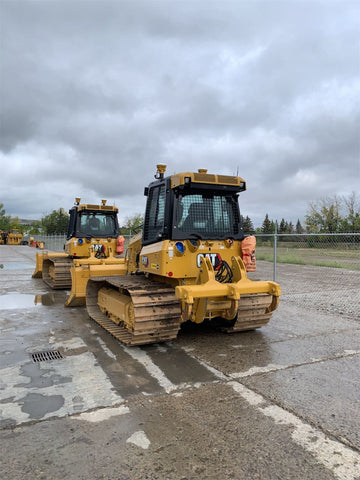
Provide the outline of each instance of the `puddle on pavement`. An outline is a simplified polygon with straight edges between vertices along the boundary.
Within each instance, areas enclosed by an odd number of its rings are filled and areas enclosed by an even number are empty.
[[[56,395],[48,396],[35,393],[29,393],[23,400],[23,405],[21,409],[24,412],[29,414],[31,419],[40,419],[44,417],[47,413],[55,412],[61,408],[64,404],[65,400],[61,395]]]
[[[29,308],[36,307],[36,303],[34,299],[34,295],[30,294],[22,294],[15,292],[10,292],[0,296],[0,309],[10,309]]]
[[[0,309],[13,309],[28,308],[32,308],[40,306],[50,306],[58,304],[64,304],[69,293],[65,291],[60,291],[58,292],[50,292],[43,294],[36,294],[35,296],[32,294],[23,294],[16,292],[10,292],[0,295]]]
[[[33,269],[35,265],[23,263],[18,263],[12,262],[14,263],[1,263],[0,265],[0,269],[9,270],[14,270],[29,269]]]

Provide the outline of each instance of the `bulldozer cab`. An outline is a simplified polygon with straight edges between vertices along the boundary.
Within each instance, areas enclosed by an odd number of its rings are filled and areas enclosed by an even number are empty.
[[[175,195],[174,210],[175,221],[173,227],[172,237],[175,239],[190,239],[196,237],[202,239],[223,239],[227,238],[242,239],[243,235],[240,223],[240,217],[237,199],[237,195],[230,195],[222,193],[217,193],[210,190],[203,192],[195,190]]]
[[[70,215],[67,237],[68,240],[74,237],[79,238],[86,237],[117,238],[119,234],[119,229],[117,217],[117,210],[104,211],[100,211],[84,208],[74,207],[69,211]]]
[[[213,179],[214,175],[202,174],[201,181],[196,181],[196,177],[192,178],[195,174],[187,174],[183,175],[183,184],[173,177],[161,178],[156,182],[151,183],[144,193],[148,196],[145,217],[143,237],[143,245],[149,244],[164,240],[195,240],[199,239],[210,240],[214,239],[218,240],[230,238],[236,240],[242,240],[244,236],[241,224],[241,220],[238,202],[238,192],[245,190],[245,183],[240,181],[235,185],[231,184],[227,185],[225,176],[221,179]],[[227,177],[231,179],[236,179],[241,177]]]

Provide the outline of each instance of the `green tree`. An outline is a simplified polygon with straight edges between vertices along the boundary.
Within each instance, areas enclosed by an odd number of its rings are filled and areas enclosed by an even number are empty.
[[[20,221],[18,217],[11,217],[10,228],[11,229],[17,229],[21,231],[22,230],[22,226],[20,225]]]
[[[275,225],[273,221],[269,220],[269,217],[267,212],[261,228],[263,234],[269,234],[274,233],[274,227]]]
[[[120,230],[122,234],[127,235],[131,235],[136,233],[142,229],[144,221],[144,215],[140,213],[137,213],[132,216],[125,219],[125,223],[124,224],[121,228]]]
[[[42,228],[47,235],[60,234],[66,234],[68,226],[69,216],[62,207],[58,210],[53,210],[52,213],[45,216],[41,218],[41,224]]]
[[[244,217],[246,218],[242,217],[242,225],[244,233],[247,234],[253,235],[255,232],[255,230],[252,222],[249,216]]]
[[[279,234],[283,234],[288,233],[288,226],[287,222],[285,222],[284,218],[282,218],[279,226],[278,231]]]
[[[341,227],[342,219],[340,212],[341,205],[338,196],[323,198],[316,202],[311,202],[309,208],[305,221],[307,229],[310,233],[338,233]]]
[[[356,193],[352,192],[348,198],[344,197],[342,199],[346,213],[346,216],[342,220],[341,231],[347,233],[347,232],[352,233],[360,233],[360,202],[358,201]]]
[[[37,220],[34,220],[28,228],[28,234],[31,235],[36,235],[40,233],[41,229],[41,221]]]
[[[296,224],[295,231],[298,234],[300,234],[304,233],[304,229],[299,219],[298,219]]]
[[[12,221],[11,216],[7,215],[6,216],[6,212],[3,203],[0,203],[0,230],[8,231],[11,229],[12,225],[11,226]]]

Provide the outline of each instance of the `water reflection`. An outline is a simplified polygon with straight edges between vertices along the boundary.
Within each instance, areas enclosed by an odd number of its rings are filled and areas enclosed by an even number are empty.
[[[35,297],[34,301],[35,305],[39,304],[45,306],[52,306],[56,304],[64,304],[66,299],[68,295],[68,291],[51,291],[44,294],[36,294]]]
[[[16,292],[10,292],[0,295],[0,310],[5,309],[17,309],[32,308],[43,305],[44,306],[51,306],[57,304],[64,304],[67,296],[67,292],[64,291],[60,292],[50,292],[43,294],[24,294]]]
[[[53,292],[49,292],[45,294],[39,294],[35,295],[35,297],[34,301],[35,305],[40,304],[44,305],[45,306],[50,306],[55,304],[55,297]]]

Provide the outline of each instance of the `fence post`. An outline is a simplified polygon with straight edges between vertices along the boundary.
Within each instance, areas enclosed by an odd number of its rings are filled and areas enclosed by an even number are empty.
[[[277,224],[277,220],[275,221],[274,238],[274,252],[273,271],[273,281],[276,282],[277,268],[277,229],[278,225]]]

